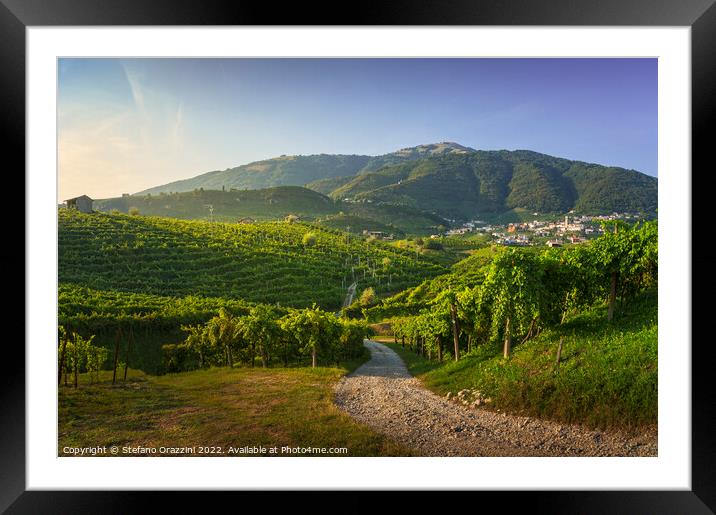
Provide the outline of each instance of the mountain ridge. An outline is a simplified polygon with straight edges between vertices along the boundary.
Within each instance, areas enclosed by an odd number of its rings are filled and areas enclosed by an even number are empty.
[[[559,213],[573,210],[586,213],[623,212],[656,213],[658,197],[658,179],[634,170],[562,158],[527,150],[476,150],[450,141],[409,147],[379,156],[318,154],[309,156],[282,156],[221,171],[209,172],[196,177],[149,189],[133,196],[200,190],[258,190],[278,187],[301,186],[341,202],[389,205],[421,211],[449,219],[471,219],[486,213],[499,213],[517,209],[543,213]]]
[[[279,186],[301,186],[311,182],[335,177],[356,175],[362,171],[374,171],[384,166],[432,155],[472,152],[476,150],[453,142],[441,142],[402,148],[394,152],[375,156],[355,154],[332,154],[286,155],[252,162],[223,170],[215,170],[203,173],[196,176],[145,189],[134,194],[139,195],[191,191],[196,188],[213,189],[231,188],[242,189],[261,189]]]

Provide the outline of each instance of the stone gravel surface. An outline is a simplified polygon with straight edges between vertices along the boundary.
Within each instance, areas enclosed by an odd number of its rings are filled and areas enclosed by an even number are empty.
[[[373,358],[343,379],[336,385],[335,398],[336,405],[364,424],[425,456],[657,456],[657,436],[655,428],[639,435],[591,430],[573,425],[567,425],[530,417],[509,415],[484,408],[464,406],[441,397],[424,388],[418,380],[409,373],[399,356],[386,346],[374,341],[365,341]]]

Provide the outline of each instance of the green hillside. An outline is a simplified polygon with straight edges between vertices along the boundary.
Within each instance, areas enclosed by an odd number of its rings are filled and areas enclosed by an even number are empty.
[[[185,218],[208,218],[207,204],[214,204],[216,219],[226,220],[246,216],[273,219],[293,213],[313,218],[342,211],[383,223],[391,223],[405,232],[429,232],[449,219],[462,220],[484,217],[491,218],[509,212],[563,213],[572,210],[578,213],[596,214],[616,212],[656,213],[658,180],[636,171],[569,160],[525,150],[479,151],[453,143],[440,143],[407,148],[380,156],[340,155],[283,156],[156,187],[126,198],[101,201],[97,205],[103,210],[115,208],[125,212],[131,203],[147,214]],[[336,208],[324,196],[346,203],[373,203],[382,212],[367,216],[350,208]],[[387,205],[413,210],[402,224],[391,220],[383,208]],[[209,199],[199,194],[203,190],[225,191],[233,194]],[[416,216],[435,217],[433,222],[414,220]],[[257,195],[242,190],[262,190]],[[182,195],[175,192],[193,193],[194,197]]]
[[[362,172],[376,170],[382,167],[430,156],[463,153],[474,150],[454,143],[444,143],[421,145],[378,156],[356,155],[330,155],[326,154],[312,155],[284,156],[251,163],[237,167],[209,172],[195,177],[159,186],[142,191],[137,194],[183,192],[200,188],[215,190],[235,188],[242,189],[260,189],[286,185],[301,185],[330,178],[355,175]]]
[[[360,174],[329,193],[335,199],[367,201],[419,209],[454,219],[469,219],[481,216],[498,214],[517,209],[543,213],[562,213],[571,210],[592,214],[617,212],[637,212],[654,213],[657,206],[657,179],[636,171],[572,161],[527,151],[477,151],[468,153],[441,155],[385,167],[373,172]]]
[[[213,171],[188,179],[174,182],[142,191],[137,194],[157,194],[161,192],[185,192],[200,188],[207,190],[217,190],[234,188],[241,189],[259,189],[285,185],[301,185],[318,180],[337,176],[354,175],[371,161],[371,156],[349,155],[332,155],[323,154],[306,156],[283,156],[223,170]]]
[[[259,190],[197,190],[183,193],[135,195],[94,201],[94,209],[101,212],[117,211],[127,213],[134,208],[142,215],[169,217],[173,218],[230,222],[272,221],[282,220],[289,214],[297,215],[305,220],[327,219],[342,214],[361,218],[360,229],[379,230],[373,227],[393,227],[389,232],[423,234],[434,231],[437,226],[445,223],[444,219],[436,215],[406,206],[382,205],[370,202],[345,202],[337,201],[309,189],[296,186],[284,186]],[[334,226],[342,230],[346,226]]]
[[[343,233],[305,224],[278,222],[254,224],[233,224],[175,220],[166,218],[95,213],[89,215],[61,209],[59,213],[59,282],[101,290],[178,297],[192,295],[206,297],[224,297],[249,301],[303,307],[315,303],[328,308],[340,307],[347,286],[356,279],[364,287],[372,286],[378,291],[398,291],[444,271],[443,267],[430,260],[379,242],[368,243],[360,239],[346,240]],[[383,266],[383,258],[390,259],[390,267]]]
[[[363,230],[370,231],[379,231],[388,234],[393,234],[395,238],[404,236],[406,234],[396,227],[390,224],[384,224],[371,219],[363,218],[359,216],[341,213],[341,214],[330,216],[317,222],[321,226],[333,229],[358,234],[362,234]]]
[[[318,180],[306,184],[305,187],[314,191],[327,195],[352,180],[355,177],[351,175],[349,176],[341,176]]]
[[[127,213],[132,207],[137,208],[142,215],[171,217],[185,219],[200,219],[209,220],[210,216],[215,220],[233,222],[248,217],[258,220],[271,220],[282,219],[289,214],[312,218],[338,212],[338,208],[330,198],[308,189],[294,186],[284,186],[259,190],[199,190],[182,193],[136,195],[95,201],[94,208],[100,211],[110,211],[114,209]],[[213,206],[213,214],[209,211],[208,205]]]

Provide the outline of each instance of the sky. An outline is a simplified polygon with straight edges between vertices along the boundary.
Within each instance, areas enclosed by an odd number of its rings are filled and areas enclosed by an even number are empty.
[[[177,180],[285,154],[357,154],[378,155],[421,144],[451,141],[480,150],[525,149],[565,158],[633,169],[657,177],[657,59],[171,59],[61,58],[58,67],[58,113],[59,201],[84,194],[94,198],[114,197]]]

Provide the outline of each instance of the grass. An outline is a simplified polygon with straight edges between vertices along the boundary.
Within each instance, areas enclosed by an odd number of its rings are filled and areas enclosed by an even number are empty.
[[[618,428],[628,430],[657,424],[657,346],[658,340],[656,291],[643,294],[622,309],[611,325],[606,321],[605,307],[598,307],[569,319],[563,326],[545,332],[525,344],[515,346],[511,358],[503,359],[500,346],[485,344],[457,362],[436,363],[431,362],[392,342],[392,336],[384,339],[401,356],[410,371],[428,388],[440,395],[468,388],[480,390],[494,400],[490,408],[569,423],[579,423],[596,428]],[[565,338],[559,366],[555,369],[555,358],[560,336]]]
[[[61,451],[65,446],[78,447],[97,446],[194,447],[198,455],[199,446],[221,446],[221,455],[230,456],[229,449],[249,446],[280,447],[347,447],[347,456],[410,456],[412,452],[356,422],[333,404],[333,388],[337,381],[365,361],[368,356],[367,352],[362,358],[340,367],[296,368],[219,368],[160,376],[151,376],[131,369],[126,383],[111,384],[111,371],[102,371],[99,383],[88,386],[89,377],[80,377],[80,388],[59,387],[59,455],[69,455]]]

